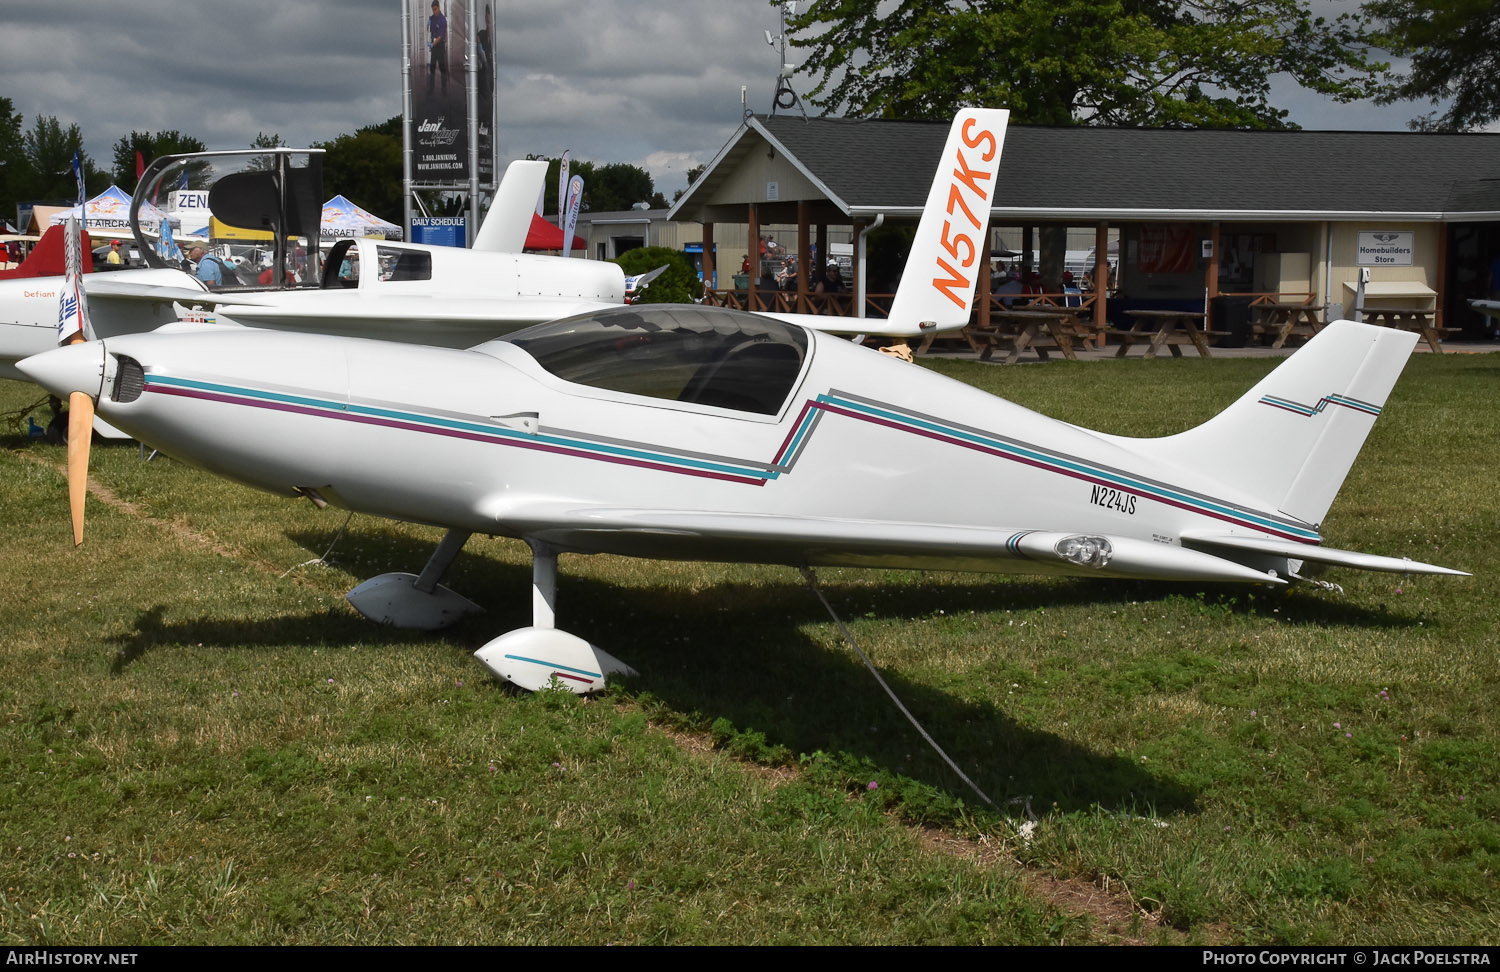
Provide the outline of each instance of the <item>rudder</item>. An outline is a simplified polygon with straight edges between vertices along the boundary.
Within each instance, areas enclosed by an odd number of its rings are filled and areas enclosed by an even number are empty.
[[[989,224],[1008,119],[1008,109],[962,109],[955,117],[888,317],[892,322],[920,324],[923,332],[963,327],[968,323]]]
[[[1418,339],[1414,333],[1339,320],[1328,325],[1305,346],[1224,411],[1198,427],[1176,435],[1134,443],[1138,452],[1206,474],[1235,487],[1289,516],[1317,526],[1324,518]]]

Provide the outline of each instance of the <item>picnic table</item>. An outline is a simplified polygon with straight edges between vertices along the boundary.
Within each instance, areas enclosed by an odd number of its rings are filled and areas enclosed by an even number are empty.
[[[1282,348],[1290,337],[1310,338],[1324,327],[1322,316],[1324,305],[1299,302],[1269,302],[1253,307],[1258,313],[1258,318],[1252,326],[1252,334],[1262,338],[1274,336],[1270,347],[1277,349]]]
[[[1440,342],[1442,337],[1455,329],[1437,327],[1435,323],[1435,309],[1420,307],[1381,307],[1359,306],[1357,310],[1362,320],[1378,325],[1416,332],[1423,338],[1434,353],[1443,353]]]
[[[1201,327],[1205,314],[1201,311],[1163,310],[1128,310],[1124,313],[1133,320],[1130,329],[1111,329],[1108,333],[1121,339],[1115,357],[1125,357],[1135,343],[1146,343],[1145,359],[1153,359],[1163,347],[1168,348],[1174,357],[1181,357],[1180,344],[1191,343],[1202,357],[1212,356],[1207,341],[1208,333]]]
[[[989,361],[996,347],[1006,350],[1005,364],[1013,364],[1025,350],[1034,350],[1042,361],[1047,360],[1049,350],[1059,350],[1068,360],[1077,360],[1072,341],[1075,314],[1067,309],[1046,309],[1033,308],[990,311],[990,327],[982,328],[975,326],[966,327],[962,333],[982,361]]]

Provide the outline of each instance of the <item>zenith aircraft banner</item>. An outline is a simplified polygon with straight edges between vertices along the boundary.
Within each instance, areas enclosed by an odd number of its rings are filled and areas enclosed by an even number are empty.
[[[494,56],[493,0],[405,0],[410,9],[410,117],[406,118],[412,152],[411,169],[413,181],[424,184],[443,183],[462,185],[470,182],[469,77],[466,70],[466,56],[477,64],[477,127],[479,182],[486,187],[494,186],[495,61]]]

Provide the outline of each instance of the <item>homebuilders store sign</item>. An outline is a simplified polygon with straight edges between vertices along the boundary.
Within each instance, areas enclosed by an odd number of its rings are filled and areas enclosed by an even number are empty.
[[[1399,232],[1381,231],[1367,231],[1358,233],[1358,266],[1413,266],[1414,233],[1410,231]]]

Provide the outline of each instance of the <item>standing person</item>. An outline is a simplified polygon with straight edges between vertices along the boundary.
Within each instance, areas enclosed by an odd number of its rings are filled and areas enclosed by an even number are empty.
[[[121,241],[117,239],[111,241],[109,253],[106,258],[107,263],[112,266],[123,266],[124,260],[120,252]]]
[[[841,275],[841,269],[836,259],[830,259],[815,288],[816,293],[826,295],[842,294],[845,290]],[[836,299],[824,302],[820,312],[833,316],[838,316],[842,314],[841,305]]]
[[[223,286],[222,267],[218,260],[208,255],[202,246],[192,248],[188,258],[196,263],[195,277],[211,289]]]
[[[829,260],[822,284],[822,293],[843,293],[845,288],[841,275],[841,269],[839,263],[835,260]]]
[[[428,26],[430,38],[429,45],[429,71],[427,93],[432,95],[434,84],[434,72],[440,69],[442,74],[442,93],[446,96],[449,73],[447,50],[448,28],[447,19],[441,11],[439,0],[432,0]]]

